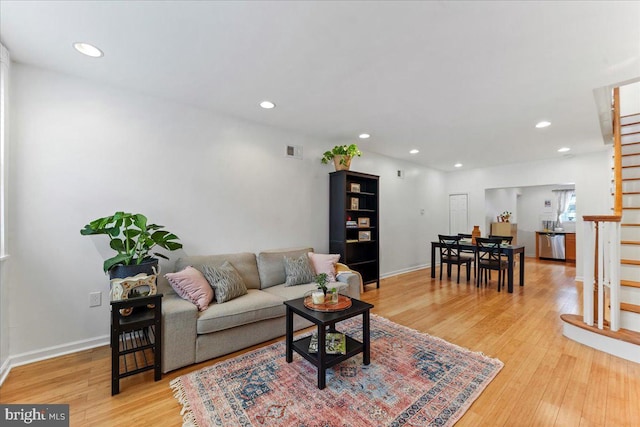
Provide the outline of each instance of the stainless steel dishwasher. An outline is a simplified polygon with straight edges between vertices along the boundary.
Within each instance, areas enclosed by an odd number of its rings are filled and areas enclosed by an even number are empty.
[[[538,236],[539,254],[540,258],[560,260],[565,260],[565,234],[545,233],[539,233]]]

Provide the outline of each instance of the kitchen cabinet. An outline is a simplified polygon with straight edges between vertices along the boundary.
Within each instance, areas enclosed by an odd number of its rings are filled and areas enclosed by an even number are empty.
[[[574,263],[576,262],[576,237],[575,233],[565,233],[565,253],[566,261]]]
[[[491,228],[490,235],[505,236],[513,236],[512,244],[515,245],[517,244],[517,224],[508,222],[491,222]]]
[[[572,232],[548,232],[538,231],[536,234],[536,258],[541,259],[554,259],[563,260],[567,262],[574,263],[576,262],[576,234]],[[548,251],[543,250],[547,245],[541,245],[541,237],[550,236],[555,236],[558,238],[562,238],[561,247],[559,247],[552,245],[554,249],[553,251],[554,255],[549,255]],[[562,254],[560,256],[556,257],[556,253]]]

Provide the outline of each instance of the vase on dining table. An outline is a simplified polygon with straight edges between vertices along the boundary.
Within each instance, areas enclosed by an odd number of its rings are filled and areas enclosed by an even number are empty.
[[[476,238],[481,236],[481,232],[479,226],[477,225],[475,225],[473,229],[471,234],[472,236],[472,244],[475,244],[476,242]]]

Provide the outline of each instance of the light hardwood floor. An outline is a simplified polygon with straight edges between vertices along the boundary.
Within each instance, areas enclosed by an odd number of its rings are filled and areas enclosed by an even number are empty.
[[[427,269],[383,280],[380,289],[370,288],[361,298],[375,305],[373,312],[399,323],[502,360],[505,366],[456,426],[640,426],[640,365],[620,359],[573,342],[563,336],[560,313],[580,313],[580,291],[574,281],[575,269],[572,265],[527,258],[526,263],[526,285],[515,289],[515,293],[497,292],[495,278],[490,287],[478,289],[462,279],[460,285],[455,284],[455,271],[451,280],[431,279]],[[121,393],[113,398],[110,394],[110,352],[107,346],[12,369],[0,392],[0,403],[70,403],[71,426],[181,426],[180,408],[168,386],[170,380],[224,358],[209,361],[170,373],[155,383],[151,371],[121,380]]]

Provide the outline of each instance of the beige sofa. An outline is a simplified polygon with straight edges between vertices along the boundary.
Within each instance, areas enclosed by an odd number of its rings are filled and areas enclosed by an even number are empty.
[[[162,305],[162,369],[164,373],[229,353],[285,335],[285,300],[301,297],[307,292],[316,289],[315,283],[284,287],[285,279],[284,256],[295,258],[313,251],[312,247],[293,249],[265,251],[258,254],[244,253],[186,257],[177,260],[174,271],[179,271],[189,265],[201,270],[205,264],[219,268],[226,260],[233,265],[244,281],[248,290],[247,294],[221,304],[212,302],[206,310],[200,312],[195,305],[177,295],[164,277],[158,277],[158,291],[164,294]],[[339,273],[337,286],[341,293],[359,299],[362,282],[359,273]],[[309,322],[294,315],[294,329],[298,330],[310,326]]]

